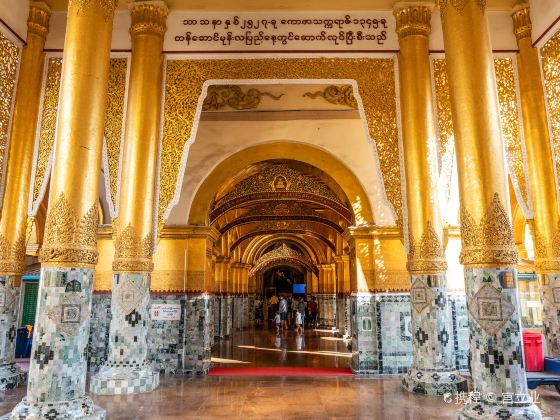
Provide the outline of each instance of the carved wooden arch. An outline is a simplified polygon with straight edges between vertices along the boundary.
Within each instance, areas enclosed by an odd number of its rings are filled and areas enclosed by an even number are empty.
[[[264,252],[264,250],[273,244],[279,242],[293,243],[303,249],[314,264],[326,263],[326,255],[321,249],[312,243],[317,239],[308,237],[304,239],[292,234],[272,234],[256,237],[245,249],[242,256],[242,263],[251,264]]]

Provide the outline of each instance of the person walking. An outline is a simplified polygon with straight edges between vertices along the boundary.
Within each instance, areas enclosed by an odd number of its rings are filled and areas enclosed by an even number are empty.
[[[297,314],[300,314],[295,316],[301,316],[301,328],[303,332],[303,330],[305,326],[305,317],[306,307],[305,302],[303,298],[300,298],[300,299],[297,305]]]
[[[286,320],[288,309],[288,307],[286,299],[282,296],[280,298],[279,305],[279,309],[281,316],[281,329],[285,330],[286,326]]]
[[[318,305],[314,296],[311,301],[308,303],[308,307],[310,314],[310,322],[312,327],[316,327],[317,323],[317,317]]]

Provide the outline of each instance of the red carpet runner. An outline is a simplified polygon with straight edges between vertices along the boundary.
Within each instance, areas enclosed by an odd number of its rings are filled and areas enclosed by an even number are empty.
[[[348,368],[309,368],[287,367],[266,367],[244,368],[222,367],[215,367],[210,369],[208,376],[236,376],[259,377],[310,377],[333,376],[354,376],[354,373]]]

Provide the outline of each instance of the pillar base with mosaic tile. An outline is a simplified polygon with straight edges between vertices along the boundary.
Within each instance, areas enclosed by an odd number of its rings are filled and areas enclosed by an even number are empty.
[[[468,391],[467,382],[455,369],[455,361],[452,354],[453,346],[453,325],[446,290],[446,274],[411,274],[411,287],[410,294],[412,313],[413,365],[402,378],[402,386],[410,392],[422,394],[441,396],[448,394],[454,394],[464,391]]]
[[[337,316],[337,330],[338,328],[337,336],[344,338],[351,338],[351,317],[350,296],[340,295],[337,298],[337,306],[336,310]]]
[[[4,337],[0,342],[0,390],[12,389],[26,382],[27,376],[16,363],[15,358],[16,332],[17,330],[17,312],[20,288],[13,286],[21,281],[19,276],[0,276],[0,337]]]
[[[379,373],[379,364],[377,347],[378,341],[375,308],[376,303],[374,294],[363,292],[351,294],[352,316],[353,323],[352,332],[352,351],[351,368],[355,373],[362,374]]]
[[[112,315],[109,336],[109,353],[107,361],[100,370],[92,379],[90,385],[90,391],[96,394],[105,395],[130,394],[153,391],[159,384],[159,373],[154,371],[147,359],[148,349],[147,337],[149,324],[150,274],[146,273],[122,273],[113,275],[113,288],[111,309]]]
[[[548,355],[551,357],[560,358],[560,273],[540,274],[542,289],[543,315],[543,321],[545,329],[545,335],[547,342]]]
[[[200,375],[206,375],[210,369],[211,353],[211,336],[212,330],[211,326],[212,322],[211,317],[211,296],[207,294],[187,295],[186,301],[185,316],[184,357],[183,355],[184,364],[183,369],[185,373]]]
[[[337,315],[336,310],[337,304],[336,299],[336,294],[323,293],[317,295],[318,311],[318,325],[323,328],[336,328],[337,324],[337,320],[336,319]]]
[[[44,267],[41,271],[41,276],[33,347],[30,365],[27,395],[13,410],[7,418],[20,419],[54,418],[59,419],[105,419],[105,410],[94,405],[92,401],[85,393],[87,366],[87,350],[89,335],[90,311],[92,296],[93,270],[88,268],[74,268]]]
[[[475,392],[480,392],[480,401],[471,399],[458,413],[458,419],[477,419],[496,418],[529,420],[542,418],[540,411],[533,403],[528,393],[524,364],[524,358],[520,320],[518,311],[519,303],[515,269],[510,267],[500,268],[488,268],[466,267],[465,271],[467,302],[468,307],[471,361],[471,372]]]

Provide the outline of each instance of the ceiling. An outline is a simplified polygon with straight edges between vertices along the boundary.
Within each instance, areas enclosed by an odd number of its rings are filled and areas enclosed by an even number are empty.
[[[266,10],[390,10],[396,2],[395,0],[346,0],[342,2],[339,0],[277,0],[273,2],[269,1],[255,0],[165,0],[170,9],[201,10],[243,10],[247,11]],[[487,6],[490,9],[501,10],[510,10],[513,5],[517,0],[487,0]],[[46,0],[54,10],[64,10],[67,8],[68,0]],[[130,0],[119,0],[119,8],[126,8]]]

